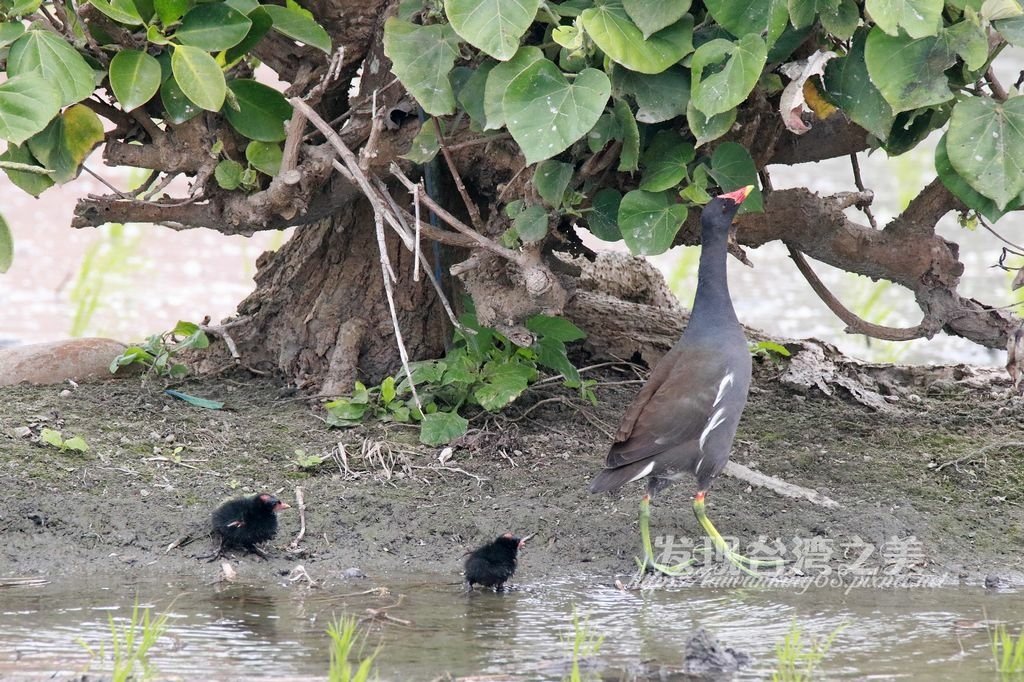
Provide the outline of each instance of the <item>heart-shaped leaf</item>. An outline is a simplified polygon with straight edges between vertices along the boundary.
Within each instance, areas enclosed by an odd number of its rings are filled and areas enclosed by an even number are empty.
[[[675,195],[670,192],[648,192],[641,190],[634,190],[624,196],[619,208],[618,222],[624,241],[632,253],[638,255],[656,255],[664,252],[670,247],[675,236],[688,216],[688,206],[675,202]]]
[[[505,119],[503,107],[503,99],[509,84],[527,68],[537,61],[544,58],[543,52],[535,46],[522,46],[510,61],[496,65],[488,74],[484,92],[484,102],[485,130],[498,129],[505,125]]]
[[[753,190],[740,207],[739,213],[763,212],[763,200],[761,192],[757,186],[758,182],[756,168],[752,158],[746,148],[736,142],[725,142],[717,146],[712,156],[710,174],[723,191],[731,191],[750,185],[755,185]]]
[[[11,78],[0,84],[0,138],[15,144],[19,144],[44,129],[61,108],[61,94],[58,89],[43,79],[28,75]]]
[[[919,38],[936,35],[941,27],[941,16],[944,5],[943,0],[866,0],[865,9],[877,26],[891,36],[898,36],[900,27],[912,38]]]
[[[60,94],[60,106],[66,106],[80,101],[91,95],[95,88],[95,82],[92,69],[78,51],[56,33],[43,30],[30,30],[12,44],[7,59],[7,73],[10,78],[36,73],[38,79],[45,81],[55,87]]]
[[[610,95],[610,82],[604,72],[589,67],[578,74],[573,82],[569,83],[555,64],[544,58],[536,62],[525,70],[510,83],[503,100],[503,108],[508,129],[521,148],[529,164],[551,157],[561,152],[592,129],[602,113]]]
[[[581,15],[584,28],[597,46],[612,60],[632,70],[649,74],[660,73],[679,61],[693,50],[693,18],[688,14],[672,25],[656,33],[646,40],[640,28],[632,21],[620,2],[610,1],[596,7],[584,10]]]
[[[938,176],[949,191],[967,206],[975,210],[989,221],[994,222],[998,220],[1008,211],[1017,209],[1024,205],[1024,193],[1018,196],[1008,204],[1005,211],[999,208],[995,202],[975,191],[964,178],[956,172],[949,160],[946,145],[946,135],[942,136],[936,146],[935,155],[935,168]]]
[[[986,98],[974,97],[963,99],[954,107],[946,137],[946,150],[952,167],[975,191],[993,200],[1000,209],[1004,209],[1024,191],[1024,96],[1017,96],[1001,102]]]
[[[535,18],[540,0],[444,0],[445,12],[453,28],[464,40],[498,60],[505,61],[511,58],[519,48],[519,41]]]
[[[789,12],[787,0],[749,0],[745,2],[734,2],[730,0],[706,0],[705,5],[714,20],[734,36],[741,37],[751,33],[765,35],[767,46],[773,45],[783,33],[789,21]]]
[[[591,209],[585,214],[588,228],[594,236],[605,241],[616,241],[623,238],[618,225],[618,214],[622,196],[618,191],[610,188],[606,188],[597,192],[593,197]]]
[[[677,131],[671,130],[662,130],[656,134],[646,150],[643,159],[644,174],[639,189],[651,192],[659,192],[673,188],[687,176],[687,164],[695,158],[694,146],[681,138]]]
[[[756,34],[749,34],[735,42],[723,39],[712,40],[700,46],[696,51],[691,62],[692,83],[691,88],[691,104],[708,118],[726,112],[742,103],[757,83],[767,59],[767,49],[763,40]],[[705,75],[706,68],[717,63],[727,60],[721,70]]]
[[[635,25],[640,29],[645,40],[657,32],[674,24],[686,14],[690,7],[690,0],[676,0],[672,2],[652,2],[648,0],[622,0],[623,8]]]
[[[534,185],[542,199],[550,206],[557,208],[561,206],[564,194],[573,176],[573,165],[549,159],[538,164],[534,172],[533,181]]]
[[[226,85],[223,73],[214,58],[204,50],[186,45],[179,45],[174,48],[171,62],[174,78],[184,95],[197,106],[208,111],[219,111],[223,105],[226,94]]]
[[[641,123],[659,123],[685,114],[690,97],[691,84],[689,71],[679,66],[673,66],[659,74],[642,74],[617,66],[611,73],[613,89],[617,97],[623,95],[631,97],[637,105],[636,120]]]
[[[426,445],[434,446],[448,443],[465,434],[468,428],[468,420],[453,412],[437,412],[423,415],[420,433],[420,442]]]
[[[513,227],[521,240],[525,243],[533,243],[541,240],[547,235],[549,226],[547,212],[540,206],[534,205],[528,207],[517,215],[513,221]]]
[[[865,47],[865,62],[871,79],[895,113],[932,106],[945,102],[953,98],[945,71],[955,63],[956,56],[947,43],[936,37],[913,39],[903,35],[894,38],[875,26],[868,35]]]
[[[392,70],[406,88],[416,99],[427,113],[437,116],[453,113],[455,105],[455,99],[449,76],[458,53],[458,37],[449,25],[421,26],[391,17],[385,22],[384,52],[392,60]]]
[[[121,49],[110,62],[109,73],[110,84],[115,96],[125,111],[130,111],[149,101],[158,92],[162,79],[161,68],[157,59],[145,52],[132,49]]]
[[[279,144],[257,141],[253,141],[247,145],[245,152],[246,159],[250,165],[267,175],[272,177],[277,175],[280,170],[281,163],[283,155],[282,149]]]
[[[894,113],[888,103],[871,80],[864,60],[867,31],[861,30],[855,34],[850,49],[845,56],[830,60],[825,68],[824,80],[826,89],[831,95],[836,106],[840,108],[856,123],[881,140],[885,140],[888,136],[894,120]]]

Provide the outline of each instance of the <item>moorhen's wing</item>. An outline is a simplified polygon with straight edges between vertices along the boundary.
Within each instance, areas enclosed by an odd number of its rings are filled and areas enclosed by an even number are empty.
[[[645,459],[688,443],[693,443],[695,453],[704,430],[715,420],[721,421],[724,416],[719,410],[735,382],[723,354],[716,349],[702,346],[685,346],[672,349],[657,366],[646,384],[626,411],[606,460],[606,468],[619,467]]]

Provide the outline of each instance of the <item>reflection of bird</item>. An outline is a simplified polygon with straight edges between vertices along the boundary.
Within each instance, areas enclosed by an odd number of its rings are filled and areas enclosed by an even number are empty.
[[[704,497],[713,480],[726,465],[737,426],[746,402],[751,375],[751,359],[745,336],[735,314],[728,289],[726,261],[733,217],[753,187],[749,186],[717,197],[704,207],[701,217],[702,232],[697,291],[689,322],[679,341],[657,364],[643,388],[626,411],[606,459],[605,467],[590,484],[590,492],[612,491],[630,482],[646,478],[646,491],[642,499],[639,520],[646,561],[659,571],[671,574],[688,564],[670,568],[654,562],[649,532],[650,497],[687,473],[696,476],[698,489],[692,506],[699,522],[711,538],[716,548],[743,570],[749,571],[749,567],[779,563],[751,560],[732,551],[704,513]]]
[[[505,534],[469,553],[464,563],[464,573],[467,591],[472,590],[474,584],[490,587],[502,592],[505,582],[513,576],[517,566],[517,555],[519,550],[530,536],[522,538],[516,537],[510,533]]]
[[[271,494],[265,493],[249,497],[237,498],[224,503],[213,512],[212,521],[214,533],[221,538],[221,549],[229,547],[240,547],[256,553],[265,559],[265,553],[256,545],[274,538],[278,527],[277,511],[290,508],[288,504],[281,501]]]

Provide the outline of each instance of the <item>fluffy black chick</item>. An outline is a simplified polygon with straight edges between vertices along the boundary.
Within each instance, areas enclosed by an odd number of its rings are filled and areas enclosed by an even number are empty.
[[[512,578],[516,569],[518,551],[530,536],[519,538],[510,533],[505,534],[469,553],[464,563],[464,575],[466,582],[466,590],[471,591],[475,583],[501,592],[504,588],[504,583]]]
[[[212,515],[213,532],[220,538],[220,548],[217,553],[226,548],[233,547],[243,548],[265,558],[265,553],[256,545],[274,538],[278,527],[277,512],[291,506],[268,493],[264,493],[249,497],[241,497],[227,501],[215,510]]]

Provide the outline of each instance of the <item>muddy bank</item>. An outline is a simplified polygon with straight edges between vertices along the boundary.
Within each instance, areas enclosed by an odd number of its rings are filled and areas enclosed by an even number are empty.
[[[0,510],[0,576],[65,576],[117,573],[130,576],[216,577],[219,567],[195,559],[212,545],[207,537],[166,553],[165,548],[190,530],[201,535],[213,505],[233,495],[268,490],[292,502],[296,485],[304,490],[307,529],[297,554],[285,550],[300,525],[295,510],[286,511],[269,561],[238,556],[238,572],[250,579],[274,579],[301,563],[314,579],[336,582],[354,565],[374,577],[419,570],[457,583],[464,550],[505,531],[537,532],[521,562],[520,582],[567,571],[603,583],[632,576],[638,545],[635,520],[639,485],[613,495],[590,496],[585,487],[601,462],[621,412],[639,386],[631,370],[601,374],[596,408],[552,385],[530,391],[508,414],[474,418],[470,435],[442,465],[438,449],[420,446],[412,428],[394,425],[330,431],[304,401],[287,396],[272,382],[240,376],[189,381],[178,389],[227,404],[220,412],[198,409],[164,395],[160,386],[128,380],[70,387],[8,387],[0,389],[0,484],[8,494]],[[989,383],[942,381],[909,389],[890,414],[815,392],[800,396],[776,382],[777,368],[764,364],[755,369],[755,386],[737,437],[733,460],[762,472],[823,493],[841,505],[828,509],[722,476],[709,495],[709,514],[723,533],[747,543],[820,539],[815,561],[790,565],[787,576],[848,568],[866,544],[876,551],[863,565],[906,575],[979,583],[995,575],[1014,585],[1024,583],[1024,404],[1001,378]],[[690,486],[679,483],[655,499],[652,534],[673,534],[683,544],[702,541],[690,509]],[[43,425],[86,440],[89,452],[61,451],[36,439]],[[319,466],[300,465],[303,454],[327,456]]]

